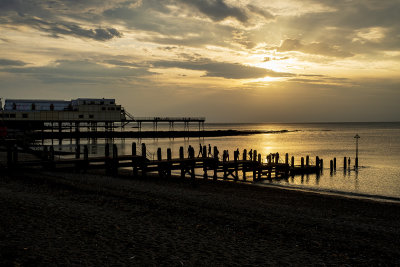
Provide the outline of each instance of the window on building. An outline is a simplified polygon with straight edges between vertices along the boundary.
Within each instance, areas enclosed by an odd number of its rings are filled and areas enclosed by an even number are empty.
[[[10,114],[10,118],[16,118],[16,114]]]
[[[106,107],[102,107],[103,112],[105,109],[106,111]]]
[[[84,116],[85,115],[81,114],[79,116],[80,119],[84,118]]]
[[[121,108],[119,107],[117,107],[116,110],[121,110]]]
[[[91,113],[89,116],[90,119],[93,119],[94,117],[93,113],[92,115]]]
[[[25,113],[23,114],[22,115],[23,118],[28,118],[28,114]]]

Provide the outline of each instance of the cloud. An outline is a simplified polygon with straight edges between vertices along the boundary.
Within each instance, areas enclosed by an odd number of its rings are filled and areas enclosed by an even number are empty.
[[[123,80],[128,81],[132,79],[137,79],[154,74],[154,73],[147,70],[147,68],[139,68],[141,67],[132,68],[124,67],[120,62],[119,66],[109,67],[96,63],[85,60],[70,61],[66,60],[59,60],[49,65],[40,67],[10,68],[1,69],[1,71],[20,75],[27,75],[40,80],[45,83],[90,83],[94,84],[105,83],[117,83]]]
[[[100,1],[78,1],[75,6],[71,3],[76,1],[65,1],[61,2],[57,1],[38,1],[32,0],[22,1],[18,0],[14,1],[8,0],[4,1],[0,2],[0,15],[2,15],[2,19],[0,19],[0,24],[11,25],[21,25],[34,28],[47,33],[52,37],[57,38],[61,35],[68,35],[83,38],[87,38],[99,41],[106,41],[115,38],[122,37],[122,33],[113,27],[92,27],[85,24],[83,26],[76,22],[71,22],[72,17],[73,18],[79,17],[80,13],[83,17],[83,10],[86,10],[96,2]],[[93,19],[93,16],[86,14],[87,18],[85,19]],[[76,9],[76,6],[80,6],[81,10]]]
[[[229,79],[252,79],[266,77],[288,77],[293,76],[293,74],[287,73],[277,72],[267,69],[249,66],[244,65],[236,63],[221,62],[217,62],[206,59],[202,59],[195,61],[162,61],[152,62],[153,66],[161,68],[177,68],[193,70],[205,71],[206,73],[205,77],[219,77]]]
[[[24,62],[19,60],[0,59],[0,66],[25,66],[27,63]]]
[[[227,5],[223,0],[180,0],[182,4],[184,4],[195,8],[203,14],[210,18],[214,21],[221,21],[229,17],[234,18],[241,22],[246,22],[248,19],[248,17],[245,10],[240,8]]]
[[[251,12],[261,16],[262,17],[267,20],[271,20],[275,18],[275,16],[266,10],[264,9],[262,9],[254,5],[249,4],[247,7]]]
[[[49,33],[51,37],[58,38],[62,35],[68,35],[78,37],[87,38],[99,41],[106,41],[116,37],[122,37],[122,33],[114,28],[105,28],[85,29],[78,25],[73,23],[63,22],[54,23],[54,22],[47,21],[37,18],[22,18],[18,20],[19,24],[29,25],[30,27],[38,29],[44,32]]]
[[[299,39],[287,39],[282,42],[280,46],[276,47],[271,47],[267,49],[275,49],[279,52],[287,52],[296,51],[305,53],[309,54],[313,54],[334,57],[338,57],[342,58],[349,57],[353,56],[353,54],[349,52],[340,50],[338,47],[319,42],[315,42],[307,44],[302,43]]]

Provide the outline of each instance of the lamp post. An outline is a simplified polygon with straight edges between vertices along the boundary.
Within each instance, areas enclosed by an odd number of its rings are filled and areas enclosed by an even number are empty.
[[[358,140],[360,137],[357,133],[354,137],[356,140],[356,153],[355,164],[355,168],[358,169]]]

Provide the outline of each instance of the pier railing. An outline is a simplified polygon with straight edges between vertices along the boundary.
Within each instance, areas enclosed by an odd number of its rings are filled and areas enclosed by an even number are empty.
[[[204,117],[137,117],[133,116],[132,119],[133,121],[148,122],[204,122],[206,118]]]

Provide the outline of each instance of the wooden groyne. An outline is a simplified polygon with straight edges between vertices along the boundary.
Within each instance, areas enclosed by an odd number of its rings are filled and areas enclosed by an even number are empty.
[[[289,155],[286,153],[282,159],[278,153],[267,155],[266,162],[262,162],[262,155],[255,150],[247,151],[245,148],[240,156],[239,150],[235,150],[231,159],[228,151],[226,150],[221,153],[215,145],[211,152],[211,146],[207,147],[203,146],[196,156],[194,148],[190,145],[185,153],[183,146],[179,148],[179,158],[172,158],[172,153],[171,149],[167,148],[166,158],[162,157],[162,150],[158,147],[157,154],[157,158],[152,160],[148,157],[147,149],[145,144],[141,144],[139,149],[134,141],[130,155],[119,155],[117,146],[106,144],[105,147],[104,156],[96,157],[89,157],[88,146],[83,146],[83,154],[80,145],[77,145],[76,150],[75,157],[68,159],[56,159],[53,146],[45,146],[40,160],[22,161],[18,160],[18,149],[14,146],[7,146],[7,169],[12,170],[17,168],[32,167],[38,167],[50,170],[65,169],[73,170],[76,172],[85,172],[91,169],[104,169],[107,175],[117,176],[120,168],[130,168],[134,177],[140,176],[144,177],[149,173],[158,173],[160,177],[171,177],[173,172],[177,175],[183,178],[188,177],[195,180],[196,174],[206,179],[218,179],[238,181],[258,181],[268,179],[281,179],[300,174],[309,174],[314,173],[319,175],[323,167],[323,161],[317,157],[315,159],[315,165],[311,164],[309,156],[304,159],[302,156],[300,165],[295,165],[294,155],[289,159]]]

